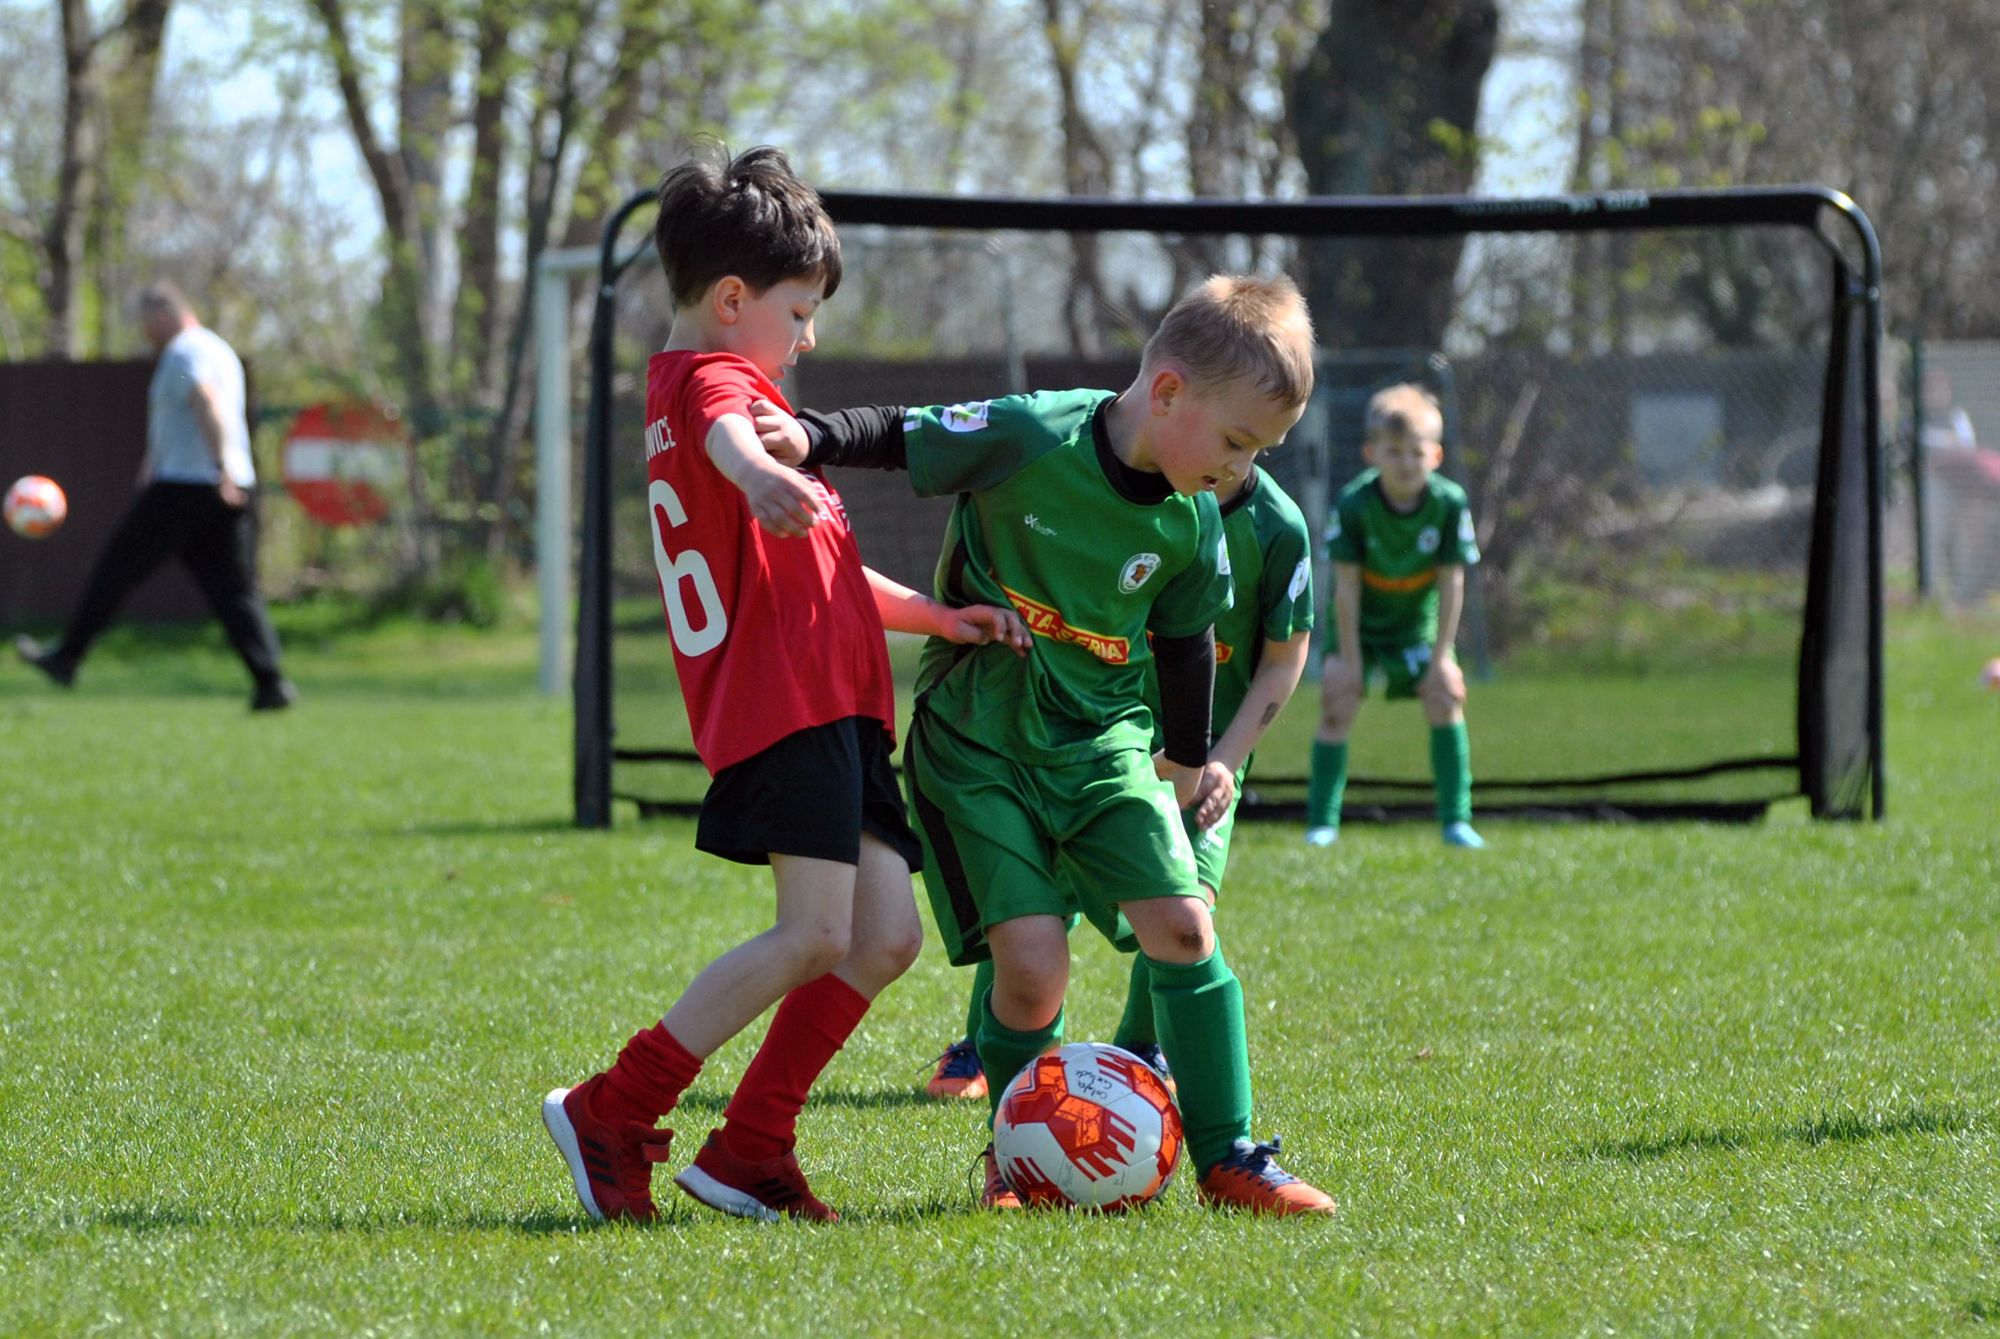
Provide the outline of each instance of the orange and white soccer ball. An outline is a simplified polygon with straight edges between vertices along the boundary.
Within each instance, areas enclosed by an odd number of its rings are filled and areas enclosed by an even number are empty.
[[[7,490],[4,501],[4,519],[9,528],[24,538],[37,539],[47,537],[60,527],[67,515],[67,499],[61,487],[49,477],[30,474],[17,480]]]
[[[994,1124],[995,1153],[1001,1175],[1027,1205],[1083,1207],[1114,1213],[1139,1206],[1156,1197],[1170,1181],[1182,1153],[1182,1117],[1163,1078],[1137,1057],[1118,1047],[1097,1043],[1072,1043],[1034,1059],[1009,1082],[1000,1100]]]

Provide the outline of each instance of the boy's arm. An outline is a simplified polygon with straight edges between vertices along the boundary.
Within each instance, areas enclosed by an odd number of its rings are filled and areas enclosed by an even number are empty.
[[[1234,791],[1233,777],[1214,778],[1207,768],[1215,670],[1215,637],[1212,626],[1195,635],[1179,637],[1154,636],[1153,651],[1160,695],[1163,776],[1174,784],[1178,804],[1185,809],[1226,783],[1225,808]]]
[[[1463,607],[1466,568],[1461,564],[1447,564],[1439,566],[1437,581],[1439,597],[1437,638],[1434,643],[1431,662],[1418,691],[1439,690],[1451,701],[1462,704],[1465,699],[1463,674],[1456,661],[1454,645]]]
[[[770,532],[783,537],[804,536],[820,520],[819,497],[803,476],[773,460],[764,449],[749,418],[733,413],[720,416],[710,427],[704,445],[707,454],[725,478],[744,493],[754,518]]]
[[[864,565],[864,571],[885,629],[923,635],[934,635],[958,644],[1004,643],[1021,656],[1028,654],[1030,633],[1014,610],[985,605],[954,607],[921,594]]]
[[[1463,607],[1465,584],[1465,567],[1460,564],[1445,564],[1438,569],[1437,584],[1439,599],[1437,637],[1434,646],[1434,661],[1453,654]]]
[[[1356,563],[1337,562],[1333,565],[1334,577],[1333,613],[1337,639],[1337,649],[1327,657],[1327,666],[1322,679],[1322,691],[1359,686],[1363,661],[1359,638],[1361,567]]]
[[[804,409],[790,415],[769,400],[758,399],[751,404],[753,423],[763,449],[782,464],[815,468],[830,465],[856,468],[907,469],[907,452],[904,424],[906,410],[901,406],[868,406],[825,412]]]
[[[1310,629],[1301,630],[1285,641],[1264,641],[1260,659],[1242,702],[1224,732],[1211,748],[1210,761],[1223,763],[1233,775],[1243,767],[1265,733],[1296,689],[1310,654]]]

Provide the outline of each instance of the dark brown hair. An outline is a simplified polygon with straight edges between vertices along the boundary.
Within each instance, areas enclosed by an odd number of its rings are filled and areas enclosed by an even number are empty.
[[[669,170],[660,182],[654,240],[677,306],[697,301],[717,280],[734,274],[760,295],[779,282],[803,278],[820,278],[824,297],[831,297],[840,283],[842,268],[839,238],[816,192],[794,174],[784,153],[771,146],[758,146],[731,158],[720,143],[703,143],[689,160]]]

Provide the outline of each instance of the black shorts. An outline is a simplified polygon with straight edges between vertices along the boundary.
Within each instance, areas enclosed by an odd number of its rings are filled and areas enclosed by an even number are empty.
[[[858,864],[862,832],[868,832],[900,854],[913,871],[922,865],[921,847],[909,825],[901,791],[889,757],[889,743],[879,721],[856,716],[797,731],[756,754],[716,773],[702,802],[695,841],[697,849],[740,863],[767,864],[772,853]]]

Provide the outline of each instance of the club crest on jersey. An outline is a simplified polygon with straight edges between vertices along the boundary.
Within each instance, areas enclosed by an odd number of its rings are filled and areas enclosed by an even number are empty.
[[[1129,558],[1121,570],[1119,581],[1120,590],[1128,594],[1138,591],[1161,565],[1162,559],[1157,553],[1140,553]]]
[[[1417,547],[1420,552],[1427,554],[1433,553],[1439,548],[1440,536],[1438,529],[1434,526],[1426,526],[1419,533],[1417,539]]]
[[[956,433],[967,433],[981,430],[987,426],[991,400],[950,405],[940,414],[940,421],[947,430]]]
[[[1293,601],[1298,600],[1306,591],[1310,578],[1310,570],[1309,559],[1301,558],[1295,568],[1288,586],[1287,599]]]

